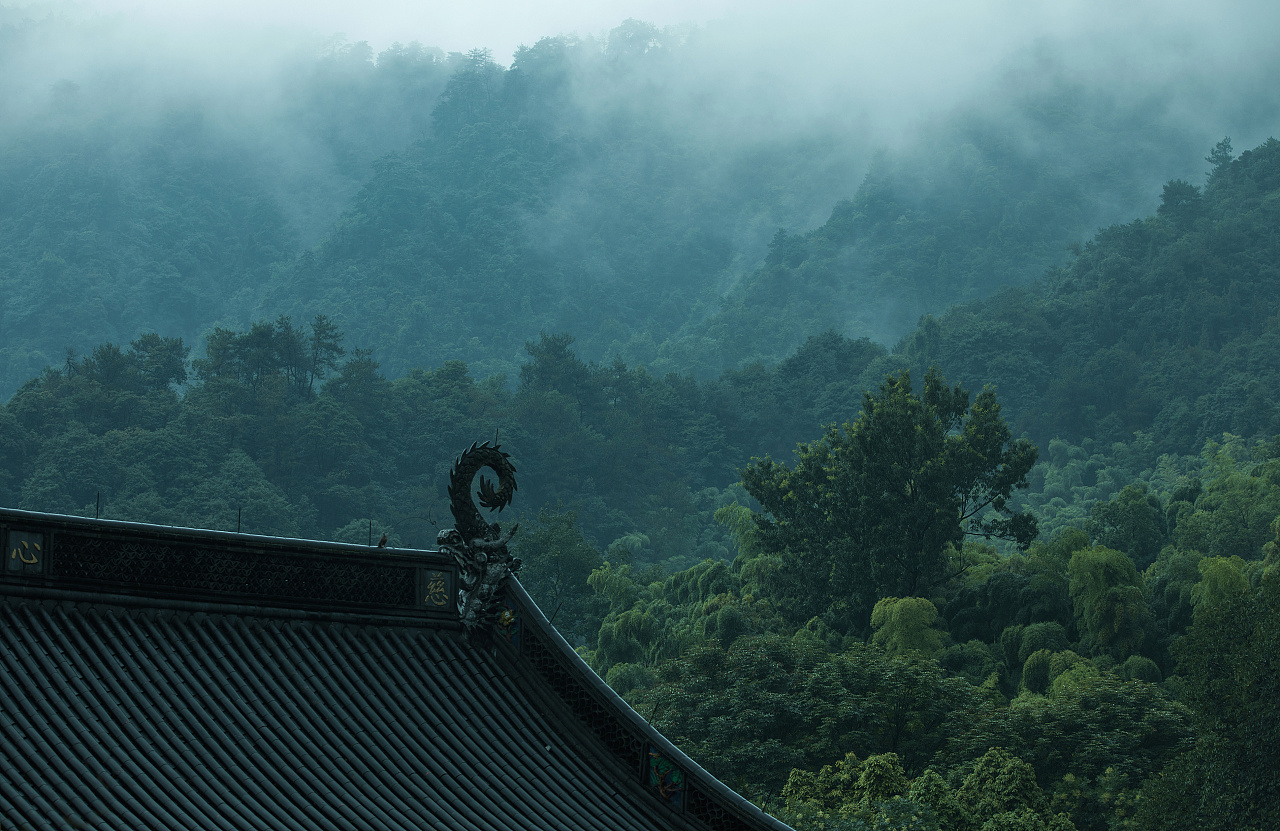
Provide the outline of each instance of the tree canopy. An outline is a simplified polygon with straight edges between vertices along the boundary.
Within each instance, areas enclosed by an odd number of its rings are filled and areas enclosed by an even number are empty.
[[[1014,489],[1026,486],[1026,479],[1038,451],[1026,440],[1013,440],[992,389],[984,389],[973,402],[959,384],[949,388],[938,372],[928,372],[921,394],[912,391],[909,371],[887,377],[877,392],[865,394],[862,411],[852,424],[827,427],[822,440],[800,446],[794,468],[766,459],[754,462],[743,471],[743,485],[764,509],[756,518],[756,537],[763,556],[779,558],[780,565],[770,578],[776,590],[785,594],[795,623],[819,615],[846,632],[863,629],[877,600],[890,596],[926,596],[964,567],[958,560],[965,535],[1004,538],[1026,547],[1036,535],[1035,518],[1008,505]]]

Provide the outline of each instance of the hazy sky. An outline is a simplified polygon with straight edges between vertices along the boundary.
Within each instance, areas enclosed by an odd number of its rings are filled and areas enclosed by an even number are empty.
[[[515,48],[555,34],[602,35],[631,17],[663,27],[690,24],[698,28],[693,47],[682,59],[681,106],[715,108],[721,119],[738,112],[746,122],[792,130],[815,118],[874,126],[878,138],[898,136],[920,117],[1002,94],[999,79],[1015,73],[1018,87],[1036,82],[1040,67],[1057,67],[1045,74],[1111,89],[1120,105],[1165,90],[1168,108],[1184,120],[1205,122],[1211,135],[1229,133],[1246,143],[1274,133],[1275,76],[1280,73],[1280,0],[1124,0],[704,0],[151,0],[46,0],[35,5],[88,10],[118,22],[110,36],[84,35],[95,40],[41,45],[18,62],[41,95],[52,81],[96,72],[98,62],[135,59],[164,69],[151,75],[163,84],[179,59],[187,72],[231,81],[236,74],[256,79],[249,67],[293,49],[315,49],[334,36],[370,43],[376,53],[396,42],[416,42],[450,51],[489,47],[498,63],[509,64]],[[22,6],[26,0],[0,0],[0,6]]]
[[[1014,44],[1045,37],[1072,39],[1115,36],[1149,42],[1175,31],[1190,42],[1210,40],[1219,45],[1264,48],[1280,39],[1276,0],[1221,0],[1212,6],[1199,0],[900,0],[891,3],[863,0],[503,0],[157,0],[84,0],[77,4],[107,12],[144,12],[146,16],[184,28],[257,26],[305,29],[323,37],[339,33],[351,41],[368,40],[377,51],[395,42],[417,41],[453,52],[486,46],[505,65],[518,44],[532,44],[543,36],[567,33],[599,35],[630,17],[663,26],[727,21],[728,27],[786,38],[787,47],[811,43],[810,59],[831,59],[832,53],[856,46],[882,53],[899,52],[934,63],[964,57],[966,63],[996,57]],[[1166,39],[1163,45],[1176,50],[1179,45]]]
[[[685,23],[702,24],[725,13],[731,0],[494,0],[280,0],[90,0],[84,5],[104,11],[145,12],[148,17],[180,25],[221,24],[303,28],[322,36],[341,34],[351,41],[367,40],[378,51],[394,42],[417,41],[449,51],[464,51],[477,47],[491,48],[497,61],[506,64],[519,44],[531,45],[548,34],[575,33],[585,36],[602,34],[629,17],[664,26]]]

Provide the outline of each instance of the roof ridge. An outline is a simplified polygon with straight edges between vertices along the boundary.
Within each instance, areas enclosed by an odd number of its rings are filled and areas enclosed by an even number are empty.
[[[157,699],[175,719],[196,719],[195,735],[236,737],[234,747],[211,747],[203,764],[228,767],[227,782],[251,769],[267,777],[264,793],[293,793],[298,783],[261,762],[256,725],[279,722],[281,730],[304,730],[295,711],[257,714],[296,685],[333,734],[326,746],[350,757],[327,782],[390,781],[375,765],[430,764],[431,742],[445,742],[471,776],[527,794],[543,786],[506,771],[508,745],[524,747],[519,776],[542,776],[541,748],[517,727],[523,717],[541,719],[560,733],[545,751],[612,784],[616,805],[559,792],[555,809],[503,805],[501,795],[478,796],[465,776],[451,785],[471,812],[462,827],[487,828],[494,818],[524,816],[530,829],[546,827],[519,811],[613,812],[610,826],[586,823],[583,828],[677,827],[707,831],[790,831],[678,750],[601,679],[554,628],[516,578],[499,583],[497,620],[464,634],[456,594],[463,582],[453,557],[437,550],[387,553],[358,546],[187,529],[0,509],[0,615],[25,608],[12,632],[0,632],[0,691],[45,703],[20,721],[0,719],[0,758],[16,776],[32,735],[51,762],[22,776],[78,777],[79,734],[87,731],[118,754],[142,754],[132,763],[153,779],[164,769],[152,763],[156,741],[178,741],[169,722],[146,723],[149,711],[128,699],[131,689]],[[383,708],[399,701],[381,665],[365,654],[379,638],[439,653],[432,671],[397,658],[399,683],[430,681],[442,709],[429,724],[405,725],[407,737],[369,737],[375,749],[363,749],[356,701]],[[91,707],[49,698],[49,689],[66,688],[74,657],[42,646],[65,638],[66,624],[85,630],[73,643],[90,650],[101,673],[104,727]],[[432,789],[399,784],[395,811],[359,789],[330,803],[350,822],[343,798],[387,829],[418,811],[411,803]],[[203,690],[183,690],[160,660],[169,660],[150,639],[180,638],[167,647],[202,662],[187,678]],[[197,796],[157,796],[156,811],[183,812],[184,805],[225,798],[201,784]],[[223,655],[221,632],[262,642],[263,654]],[[289,745],[299,764],[328,765],[325,754],[297,741]],[[28,815],[50,816],[41,796],[13,797]],[[216,714],[213,722],[186,703],[196,692]],[[367,722],[393,729],[404,714],[380,713]],[[608,766],[563,757],[587,747]],[[298,626],[247,626],[254,617],[296,621]],[[128,814],[137,808],[123,790],[111,803]],[[505,707],[499,688],[522,695],[524,703]],[[309,668],[295,678],[290,655],[309,660]],[[170,678],[164,690],[148,690],[146,678]],[[102,617],[108,607],[143,612]],[[431,810],[452,811],[437,794]],[[35,641],[22,631],[24,625],[44,632]],[[426,699],[416,698],[415,718],[422,718]],[[207,697],[223,688],[231,703]],[[272,638],[297,639],[293,646],[280,647]],[[0,816],[9,810],[0,787]],[[25,793],[15,779],[11,793]]]

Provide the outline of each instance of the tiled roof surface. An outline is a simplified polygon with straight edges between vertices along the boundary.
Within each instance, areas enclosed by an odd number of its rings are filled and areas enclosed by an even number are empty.
[[[0,510],[5,566],[0,572],[0,828],[185,829],[510,829],[618,829],[704,829],[732,831],[787,827],[761,813],[698,768],[617,699],[557,637],[517,584],[508,599],[515,620],[489,644],[473,644],[431,599],[453,575],[434,554],[370,555],[348,547],[85,521]],[[332,573],[362,574],[380,567],[413,591],[371,604],[358,579],[337,580]],[[649,768],[660,762],[681,775],[654,788]],[[322,580],[300,577],[299,564],[330,575]],[[265,573],[242,565],[253,555],[271,566]],[[156,565],[184,557],[180,571]]]

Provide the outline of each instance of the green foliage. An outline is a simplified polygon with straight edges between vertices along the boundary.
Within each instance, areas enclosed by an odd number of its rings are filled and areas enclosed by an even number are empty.
[[[1280,586],[1274,564],[1261,573],[1259,582],[1238,591],[1237,564],[1219,561],[1204,570],[1204,588],[1193,623],[1174,647],[1184,698],[1194,711],[1201,731],[1194,746],[1146,787],[1138,814],[1138,828],[1173,828],[1173,819],[1207,829],[1265,829],[1280,823],[1280,792],[1274,772],[1280,753],[1280,711]]]
[[[1128,657],[1118,669],[1118,674],[1123,678],[1151,683],[1158,683],[1163,679],[1159,668],[1155,662],[1148,658],[1136,655]]]
[[[713,517],[718,523],[727,527],[740,557],[749,562],[759,558],[763,553],[756,535],[756,525],[753,513],[750,508],[739,504],[736,501],[717,510]]]
[[[1212,167],[1208,174],[1211,181],[1219,179],[1229,172],[1231,164],[1235,156],[1229,136],[1219,141],[1204,160],[1211,163]]]
[[[905,795],[909,783],[896,753],[873,754],[864,761],[859,761],[853,753],[831,765],[825,765],[815,774],[799,769],[793,769],[782,792],[783,797],[791,807],[803,802],[817,803],[824,810],[851,812]]]
[[[952,720],[977,705],[976,691],[961,679],[947,678],[933,662],[912,657],[892,659],[879,650],[858,644],[835,654],[804,629],[789,639],[775,634],[739,638],[727,649],[714,642],[694,647],[658,666],[659,683],[629,699],[636,709],[716,775],[740,787],[763,787],[775,793],[785,784],[791,768],[816,769],[844,758],[848,747],[870,754],[896,753],[905,769],[922,769],[942,742]]]
[[[1122,680],[1111,673],[1100,672],[1087,661],[1067,652],[1052,656],[1049,675],[1055,678],[1045,695],[1023,694],[1006,706],[978,710],[952,733],[945,749],[932,762],[941,769],[955,769],[979,759],[992,747],[1005,747],[1034,768],[1035,778],[1047,792],[1047,811],[1067,813],[1078,829],[1107,829],[1117,799],[1133,801],[1141,785],[1185,749],[1193,735],[1190,712],[1152,684]]]
[[[587,582],[608,606],[596,638],[591,665],[604,676],[615,663],[634,663],[652,667],[696,645],[712,642],[727,647],[743,636],[777,631],[781,623],[771,602],[744,592],[739,579],[723,561],[708,560],[660,580],[660,572],[652,570],[638,574],[628,564],[617,568],[607,562],[591,574]]]
[[[1036,781],[1036,774],[1032,767],[1003,748],[993,747],[977,760],[956,793],[957,800],[977,823],[985,823],[1001,813],[1029,811],[1039,813],[1046,807],[1046,799]]]
[[[990,647],[981,641],[975,639],[962,644],[955,644],[939,652],[935,657],[941,667],[954,674],[961,676],[974,685],[979,685],[992,676],[1000,672],[1001,666]]]
[[[836,204],[825,224],[807,233],[787,233],[772,222],[761,238],[773,236],[763,265],[731,290],[718,313],[705,322],[687,325],[669,350],[686,361],[703,361],[718,369],[737,361],[779,359],[807,336],[828,328],[885,343],[940,340],[926,325],[912,331],[921,317],[990,294],[1000,286],[1023,285],[1061,261],[1064,250],[1106,223],[1130,216],[1125,210],[1101,219],[1082,193],[1147,192],[1158,179],[1141,174],[1167,148],[1151,138],[1150,123],[1091,99],[1083,90],[1046,76],[1040,65],[1031,74],[1046,84],[1039,91],[1005,97],[1017,103],[1020,140],[1015,141],[997,116],[962,110],[935,125],[935,132],[916,148],[876,158],[853,196]],[[979,322],[955,339],[955,352],[989,356],[997,371],[946,370],[951,377],[998,378],[1002,396],[1021,395],[1024,388],[1051,380],[1045,366],[1051,355],[1026,349],[1027,334],[1036,340],[1053,321],[1003,320],[993,326]],[[1050,149],[1062,141],[1074,148],[1096,148],[1072,166],[1062,165],[1067,155]],[[902,360],[880,367],[865,388],[904,365]],[[1126,138],[1111,142],[1102,137],[1117,128]],[[925,360],[910,363],[921,371],[930,364]]]
[[[1183,229],[1190,227],[1203,211],[1200,188],[1180,179],[1175,179],[1165,184],[1162,192],[1161,203],[1157,210],[1157,215],[1167,218],[1178,228]]]
[[[1280,460],[1272,459],[1253,461],[1247,458],[1255,454],[1266,455],[1264,446],[1250,447],[1236,436],[1226,435],[1222,444],[1212,441],[1206,443],[1203,454],[1212,477],[1196,497],[1191,509],[1178,511],[1174,538],[1178,547],[1197,551],[1212,557],[1230,557],[1261,558],[1263,545],[1270,539],[1270,524],[1280,512]]]
[[[979,831],[1069,831],[1075,827],[1064,814],[1055,814],[1046,822],[1042,815],[1029,809],[1018,811],[1011,811],[993,815],[982,824]]]
[[[1151,608],[1155,621],[1155,634],[1160,652],[1158,659],[1163,671],[1170,671],[1173,663],[1168,657],[1168,647],[1173,638],[1179,635],[1191,623],[1193,611],[1192,596],[1199,578],[1198,563],[1201,558],[1197,552],[1187,552],[1170,546],[1163,549],[1157,560],[1143,575],[1151,602]]]
[[[824,614],[839,630],[854,631],[864,628],[876,601],[886,596],[926,593],[953,575],[955,548],[967,533],[1004,536],[1026,545],[1035,534],[1034,519],[1006,508],[1011,491],[1022,486],[1037,452],[1025,441],[1012,441],[992,391],[986,388],[972,404],[961,386],[947,387],[940,375],[929,372],[921,395],[913,393],[907,372],[886,379],[877,393],[866,394],[862,412],[854,424],[828,428],[820,441],[800,447],[794,469],[765,458],[743,470],[743,483],[765,510],[757,518],[757,539],[765,552],[782,558],[782,568],[767,589],[784,604],[793,623]]]
[[[913,652],[929,657],[941,648],[943,635],[935,627],[938,617],[937,609],[931,602],[923,598],[882,598],[874,608],[869,622],[873,630],[872,643],[884,649],[891,655]]]
[[[332,320],[318,314],[309,326],[309,331],[294,327],[289,317],[282,316],[273,323],[257,322],[243,334],[217,327],[206,339],[205,357],[192,362],[196,376],[206,383],[219,381],[256,392],[279,381],[294,395],[307,396],[313,393],[316,383],[338,367],[338,360],[345,352],[341,345],[343,337]],[[179,382],[187,380],[184,370]]]
[[[1050,681],[1054,680],[1059,676],[1078,666],[1086,666],[1092,672],[1093,666],[1089,659],[1085,658],[1070,649],[1064,651],[1052,653],[1050,660]]]
[[[1056,622],[1070,637],[1075,625],[1069,590],[1067,563],[1074,552],[1087,546],[1087,537],[1080,531],[1058,534],[1049,544],[1035,542],[1025,555],[1015,554],[972,570],[965,584],[949,597],[943,611],[953,640],[960,641],[976,638],[988,643],[1001,642],[1004,660],[1010,669],[1020,666],[1026,655],[1020,657],[1022,640],[1021,629],[1011,632],[1010,627]],[[1057,630],[1040,628],[1036,632],[1048,632]]]
[[[375,58],[366,44],[332,44],[322,56],[311,50],[265,58],[257,46],[245,53],[251,88],[220,72],[216,85],[195,80],[207,75],[167,48],[144,55],[117,43],[131,31],[128,19],[46,18],[38,14],[6,23],[5,96],[17,94],[26,104],[9,111],[0,145],[0,289],[7,324],[0,336],[0,398],[7,398],[22,381],[62,355],[67,346],[86,351],[104,341],[125,342],[152,329],[174,333],[190,342],[213,327],[247,325],[260,289],[278,275],[275,265],[289,261],[328,229],[378,157],[409,142],[422,128],[447,75],[438,51],[397,44]],[[41,73],[16,70],[60,40],[79,56],[75,66],[63,66],[53,96],[39,86]]]
[[[540,605],[610,683],[714,772],[760,796],[783,792],[797,828],[1046,829],[1276,826],[1276,525],[1280,502],[1276,434],[1279,143],[1272,141],[1237,157],[1226,139],[1213,149],[1206,186],[1169,180],[1155,216],[1106,229],[1038,283],[941,312],[936,303],[987,296],[1000,283],[1025,282],[1093,223],[1088,204],[1125,187],[1079,188],[1057,163],[1010,145],[979,121],[952,127],[919,158],[886,156],[814,232],[769,232],[815,209],[794,194],[832,193],[792,144],[758,152],[677,131],[641,90],[658,89],[684,43],[633,21],[599,44],[544,39],[503,69],[482,49],[449,60],[419,47],[340,45],[293,77],[287,121],[309,150],[290,170],[203,121],[203,103],[145,115],[8,124],[0,141],[0,391],[21,387],[0,411],[0,501],[29,508],[368,544],[386,530],[392,548],[431,544],[451,457],[496,430],[523,470],[522,579]],[[633,104],[607,113],[574,93],[593,74]],[[1032,541],[1035,516],[1045,536],[1022,552],[965,542],[966,533]],[[792,464],[743,461],[790,448],[836,422]],[[1000,385],[976,396],[946,385],[935,368]],[[1142,147],[1103,140],[1105,167]],[[204,352],[190,364],[186,345],[203,332]],[[1044,462],[1016,433],[1048,444]],[[1072,110],[1076,133],[1091,135],[1087,116]]]
[[[522,521],[519,533],[513,542],[513,551],[523,562],[520,577],[521,582],[549,619],[572,645],[581,645],[593,638],[599,630],[605,603],[602,598],[591,590],[588,580],[593,571],[602,565],[601,555],[598,549],[585,538],[578,524],[576,512],[544,508],[539,511],[535,522]]]
[[[802,803],[815,803],[823,810],[836,811],[845,803],[857,801],[857,789],[861,768],[861,761],[851,752],[832,764],[823,765],[817,773],[799,768],[792,769],[782,790],[781,795],[789,807],[794,809]]]
[[[1118,660],[1137,653],[1146,641],[1153,622],[1141,579],[1134,566],[1133,561],[1121,552],[1102,547],[1092,547],[1073,554],[1069,566],[1071,592],[1084,644],[1096,655],[1107,654]]]
[[[931,768],[926,770],[911,783],[908,794],[912,800],[931,809],[938,818],[940,828],[949,831],[963,831],[972,827],[972,817],[966,808],[962,805],[954,792],[937,772]]]
[[[0,502],[11,505],[17,504],[19,490],[23,482],[24,462],[30,440],[12,412],[6,408],[0,408]]]
[[[279,205],[221,137],[177,107],[152,123],[126,114],[104,123],[82,123],[61,131],[58,124],[17,126],[0,141],[0,181],[4,182],[0,208],[0,292],[4,298],[6,325],[0,337],[0,397],[6,397],[26,378],[58,359],[68,347],[87,349],[106,340],[125,342],[157,327],[191,339],[224,315],[240,318],[246,295],[268,278],[271,265],[291,255],[294,244]]]
[[[632,695],[638,691],[651,687],[656,682],[656,677],[652,670],[642,665],[631,663],[615,663],[609,670],[605,678],[606,682],[620,695],[625,696]]]
[[[1105,530],[1092,515],[1094,508],[1116,498],[1124,487],[1134,484],[1162,492],[1175,489],[1187,478],[1196,474],[1203,465],[1199,458],[1187,456],[1159,455],[1149,433],[1138,433],[1131,442],[1102,442],[1087,438],[1078,445],[1056,438],[1050,441],[1048,457],[1034,467],[1028,477],[1029,487],[1017,502],[1020,507],[1037,515],[1043,536],[1051,539],[1070,529]],[[1129,521],[1121,510],[1115,530],[1106,533],[1120,533],[1121,545],[1126,545],[1124,534],[1133,536]],[[1166,508],[1164,527],[1170,528],[1172,512]],[[1101,519],[1114,508],[1103,507]],[[1136,539],[1148,539],[1139,528]]]
[[[784,820],[797,831],[885,831],[942,831],[944,827],[939,825],[936,815],[926,806],[908,798],[897,797],[863,807],[854,807],[836,814],[815,808],[812,803],[803,803],[793,808],[783,808],[773,811],[775,815]]]
[[[178,400],[173,387],[187,380],[185,361],[189,351],[181,340],[149,334],[132,341],[127,352],[110,342],[95,347],[90,355],[79,359],[69,353],[62,371],[46,370],[44,374],[24,385],[23,394],[12,401],[9,410],[22,426],[40,436],[51,437],[77,423],[95,433],[134,426],[153,429],[173,416]]]
[[[781,813],[798,830],[827,828],[872,829],[910,829],[914,831],[939,831],[938,817],[930,804],[906,795],[908,782],[898,757],[892,753],[872,755],[862,763],[851,753],[833,765],[825,765],[816,774],[799,769],[793,769],[783,790],[787,810]]]
[[[607,563],[568,509],[545,510],[517,536],[543,607],[558,617],[577,603],[576,636],[595,648],[586,657],[642,711],[724,776],[762,793],[779,788],[792,766],[812,770],[849,753],[897,753],[905,775],[930,765],[955,777],[991,746],[1013,747],[1051,787],[1054,810],[1067,811],[1080,828],[1101,828],[1116,811],[1132,812],[1138,788],[1187,744],[1187,719],[1151,686],[1163,674],[1159,661],[1102,649],[1095,664],[1066,649],[1077,635],[1073,601],[1080,606],[1079,634],[1092,644],[1133,590],[1152,591],[1155,631],[1210,614],[1259,585],[1263,565],[1165,548],[1143,579],[1121,552],[1089,547],[1085,533],[1071,530],[1009,557],[973,544],[948,552],[959,568],[927,598],[884,601],[874,624],[878,641],[901,658],[852,642],[817,618],[796,632],[767,594],[786,561],[768,551],[741,489],[706,489],[698,516],[709,525],[715,513],[741,542],[742,555],[732,568],[724,558],[667,573],[647,564],[680,526],[669,524],[643,531],[627,518],[618,519]],[[549,410],[569,417],[563,422],[516,419],[511,446],[533,448],[519,462],[567,449],[566,436],[592,436],[583,419],[646,442],[680,420],[682,410],[713,399],[709,386],[577,361],[563,339],[535,344],[522,385],[513,392],[473,379],[460,362],[388,382],[368,355],[357,351],[319,383],[301,384],[281,360],[279,343],[299,342],[287,320],[227,334],[180,399],[171,388],[148,389],[129,352],[109,349],[33,381],[2,411],[13,427],[3,451],[20,460],[25,503],[84,513],[101,491],[103,515],[230,528],[240,512],[244,530],[295,535],[323,527],[331,537],[367,544],[369,515],[398,547],[435,530],[415,501],[439,499],[449,457],[467,438],[459,425]],[[1182,520],[1222,509],[1215,496],[1242,480],[1240,506],[1268,498],[1269,464],[1263,447],[1245,465],[1213,452],[1206,485],[1168,493]],[[843,802],[821,823],[927,824],[951,810],[898,790],[884,799]],[[950,629],[980,634],[945,650],[935,623],[939,604]],[[1185,755],[1168,770],[1203,779],[1202,756]],[[1004,811],[984,820],[1051,823]],[[651,512],[622,500],[641,517],[675,516],[670,506]],[[579,447],[568,456],[587,466],[600,460]],[[1020,677],[1029,694],[1007,703]],[[606,484],[592,505],[616,499]],[[1199,754],[1218,745],[1205,733]],[[663,408],[642,409],[657,394]]]
[[[1020,642],[1018,649],[1018,660],[1023,663],[1034,653],[1042,650],[1059,651],[1067,649],[1068,641],[1066,630],[1056,622],[1030,624],[1022,630]]]
[[[784,815],[797,829],[839,828],[930,829],[937,831],[980,831],[984,829],[1053,829],[1057,831],[1074,831],[1075,827],[1067,816],[1047,812],[1048,799],[1036,782],[1032,768],[1002,748],[992,748],[971,766],[958,789],[953,791],[938,773],[929,768],[912,782],[907,779],[895,753],[873,755],[861,763],[853,753],[815,773],[799,769],[793,770],[783,791],[786,807]],[[833,816],[845,819],[849,825],[828,824]]]
[[[1145,483],[1139,482],[1126,486],[1111,501],[1094,503],[1087,527],[1092,541],[1097,545],[1122,551],[1130,556],[1141,571],[1151,564],[1160,550],[1168,541],[1164,510],[1156,496],[1147,493]]]
[[[892,753],[869,756],[862,764],[856,791],[860,802],[881,802],[904,794],[908,783],[897,755]]]
[[[1013,429],[1044,445],[1056,437],[1078,446],[1091,439],[1103,449],[1115,442],[1129,442],[1143,432],[1154,453],[1193,453],[1225,432],[1250,438],[1280,430],[1265,390],[1275,388],[1280,367],[1276,362],[1276,271],[1268,266],[1280,257],[1279,242],[1269,232],[1280,220],[1280,207],[1274,195],[1280,187],[1280,141],[1273,139],[1233,159],[1229,150],[1220,153],[1197,207],[1178,197],[1178,216],[1157,216],[1107,228],[1094,237],[1066,266],[1052,271],[1034,287],[954,308],[904,342],[902,353],[914,368],[936,365],[949,375],[989,379],[1001,389]]]
[[[1045,694],[1048,690],[1050,684],[1054,679],[1051,673],[1051,663],[1052,651],[1048,649],[1040,649],[1027,656],[1022,668],[1022,684],[1025,689],[1038,694]]]
[[[1207,557],[1199,561],[1198,566],[1201,578],[1192,591],[1191,595],[1197,621],[1202,617],[1210,617],[1223,608],[1228,608],[1250,590],[1247,564],[1240,558]]]
[[[549,37],[519,49],[505,70],[482,48],[449,60],[449,76],[431,111],[431,130],[380,159],[322,243],[282,265],[262,294],[261,308],[297,315],[314,308],[341,310],[344,327],[357,341],[376,345],[389,370],[400,375],[417,364],[464,360],[488,373],[514,373],[521,344],[538,333],[572,326],[587,355],[598,360],[615,354],[651,363],[680,325],[704,319],[732,270],[750,268],[763,250],[757,224],[778,219],[808,221],[815,204],[828,206],[838,197],[829,166],[852,173],[854,148],[834,144],[821,162],[800,152],[812,136],[783,137],[767,146],[734,132],[687,129],[671,111],[671,99],[657,91],[683,88],[683,63],[691,54],[678,37],[667,36],[664,48],[626,59],[595,38]],[[687,360],[662,367],[684,372],[703,367],[703,361]],[[606,43],[635,42],[624,23]]]

